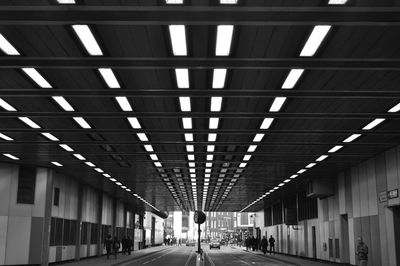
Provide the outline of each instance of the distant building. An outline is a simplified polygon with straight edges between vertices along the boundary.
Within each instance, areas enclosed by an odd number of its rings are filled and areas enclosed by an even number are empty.
[[[237,226],[237,212],[206,212],[207,219],[204,225],[204,234],[205,238],[224,238],[228,235],[232,234]]]

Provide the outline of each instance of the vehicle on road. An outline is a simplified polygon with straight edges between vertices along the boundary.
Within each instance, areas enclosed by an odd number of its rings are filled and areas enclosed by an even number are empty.
[[[186,242],[186,246],[195,246],[195,242],[190,240]]]
[[[212,239],[210,242],[210,246],[209,244],[210,249],[216,248],[220,249],[221,248],[221,244],[219,240],[217,239]]]

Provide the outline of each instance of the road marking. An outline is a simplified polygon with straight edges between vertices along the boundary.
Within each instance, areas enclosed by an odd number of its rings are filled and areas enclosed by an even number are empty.
[[[189,255],[188,259],[185,264],[185,266],[188,266],[193,255],[193,253],[194,249],[191,249],[191,251]]]
[[[215,266],[215,265],[211,258],[208,254],[208,250],[207,252],[205,251],[204,253],[208,261],[210,262],[211,266]]]

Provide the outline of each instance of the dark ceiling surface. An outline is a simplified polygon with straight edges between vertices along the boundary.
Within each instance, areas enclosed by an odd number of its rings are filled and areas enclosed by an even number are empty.
[[[0,33],[21,55],[10,55],[0,49],[0,98],[18,111],[7,111],[0,107],[0,132],[13,140],[0,139],[1,154],[9,154],[17,157],[16,163],[50,167],[149,210],[158,210],[253,211],[262,208],[262,201],[282,193],[288,195],[304,188],[305,182],[311,178],[330,177],[399,143],[400,124],[398,112],[387,112],[400,102],[400,8],[400,1],[349,0],[342,4],[329,4],[329,0],[264,0],[238,0],[237,4],[224,5],[218,0],[185,0],[183,5],[170,5],[161,0],[123,1],[76,0],[74,4],[63,5],[54,0],[2,0],[0,4]],[[76,24],[88,25],[103,53],[102,57],[89,55],[71,26]],[[332,26],[314,55],[303,58],[300,54],[316,24]],[[168,25],[185,25],[187,56],[174,56]],[[234,25],[230,51],[227,56],[215,56],[218,25]],[[36,69],[50,84],[52,88],[42,88],[20,69],[27,67]],[[291,69],[305,69],[293,89],[281,89]],[[179,89],[174,69],[189,69],[189,88]],[[213,89],[213,68],[227,69],[224,87]],[[110,88],[97,68],[111,68],[120,88]],[[75,109],[71,112],[64,111],[51,97],[62,96]],[[125,96],[134,111],[123,111],[116,101],[115,96]],[[278,112],[269,112],[275,97],[288,97]],[[210,112],[211,97],[222,97],[221,111]],[[190,97],[191,111],[182,111],[178,101],[181,96]],[[33,130],[17,118],[28,117],[42,127]],[[72,117],[83,117],[92,128],[82,129]],[[386,120],[370,130],[362,129],[378,117]],[[137,117],[141,129],[132,128],[126,117]],[[183,129],[182,118],[192,117],[192,129]],[[265,118],[275,118],[268,129],[259,129]],[[217,129],[209,129],[210,117],[219,118]],[[353,133],[362,135],[350,143],[342,142]],[[59,141],[52,141],[40,134],[52,133]],[[149,141],[141,141],[135,133],[145,133]],[[84,161],[89,161],[105,172],[97,172]],[[185,140],[184,133],[193,133],[194,141]],[[252,141],[256,134],[265,134],[260,142]],[[216,141],[208,141],[209,133],[216,133]],[[344,146],[336,152],[327,152],[336,145]],[[0,162],[14,162],[9,158],[1,155]],[[67,151],[58,144],[66,144],[75,151]],[[72,154],[81,154],[87,160],[79,160]],[[152,145],[154,152],[145,150],[144,145]],[[257,145],[254,152],[248,152],[249,145]],[[315,161],[322,155],[329,155],[324,161]],[[150,154],[157,154],[158,160],[151,160]],[[308,170],[291,179],[301,169]],[[243,164],[245,155],[253,156]],[[187,151],[187,145],[193,145],[193,151]],[[59,162],[62,166],[56,167],[50,162]],[[304,168],[311,163],[317,163],[312,168]],[[189,161],[188,155],[194,155],[194,161]]]

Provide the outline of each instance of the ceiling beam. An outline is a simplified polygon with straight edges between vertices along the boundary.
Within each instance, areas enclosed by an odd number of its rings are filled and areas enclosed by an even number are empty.
[[[40,68],[63,69],[95,69],[100,67],[118,69],[172,69],[179,68],[202,69],[227,68],[230,69],[288,69],[297,68],[327,70],[389,70],[396,71],[400,70],[400,59],[394,58],[224,58],[216,57],[212,58],[194,57],[96,57],[22,57],[2,56],[0,59],[0,68],[18,68],[29,67]]]
[[[237,6],[233,7],[229,6],[80,6],[72,6],[0,6],[0,25],[59,25],[82,24],[117,25],[166,25],[175,24],[198,25],[211,25],[228,24],[252,26],[264,26],[311,25],[322,24],[356,26],[363,26],[378,25],[383,26],[400,24],[400,8],[395,6],[387,7],[336,7],[332,6],[318,7],[309,6],[305,7],[265,7],[261,6],[251,7]]]
[[[222,96],[226,98],[272,98],[278,96],[285,96],[293,98],[316,98],[339,99],[400,99],[400,91],[387,91],[378,89],[374,91],[360,90],[267,90],[263,89],[257,90],[247,88],[243,88],[239,90],[218,90],[205,88],[203,89],[192,89],[188,90],[176,89],[157,89],[153,88],[145,89],[132,88],[116,89],[65,89],[58,88],[56,89],[13,89],[5,88],[0,90],[0,97],[11,97],[15,98],[34,97],[48,97],[55,96],[76,97],[105,98],[118,96],[122,96],[140,98],[150,98],[159,97],[176,98],[180,96],[186,96],[196,98],[208,98],[214,96]]]

